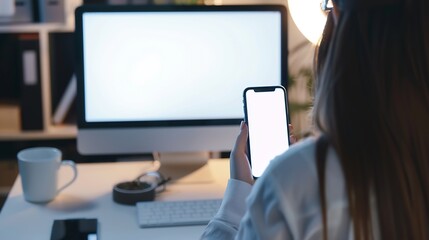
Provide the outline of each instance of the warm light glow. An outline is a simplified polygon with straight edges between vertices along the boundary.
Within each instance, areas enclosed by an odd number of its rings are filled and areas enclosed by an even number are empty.
[[[320,6],[321,0],[288,0],[289,11],[293,20],[300,31],[308,40],[314,44],[317,44],[320,38],[324,28],[326,21],[326,14],[321,10]]]

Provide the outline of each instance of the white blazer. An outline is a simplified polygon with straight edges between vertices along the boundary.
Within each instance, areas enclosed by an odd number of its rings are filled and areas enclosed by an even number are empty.
[[[319,198],[319,184],[315,157],[316,139],[310,138],[292,146],[289,150],[274,159],[262,177],[258,179],[253,187],[247,183],[233,179],[229,180],[222,204],[218,213],[210,222],[202,235],[201,239],[289,239],[318,240],[323,239],[323,231],[322,216]],[[343,175],[336,153],[332,148],[328,150],[326,166],[326,183],[328,223],[328,233],[329,239],[353,239],[353,228],[349,214],[347,196]]]

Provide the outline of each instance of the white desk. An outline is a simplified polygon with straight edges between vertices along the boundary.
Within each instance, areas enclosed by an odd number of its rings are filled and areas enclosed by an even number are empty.
[[[99,240],[116,239],[198,239],[206,226],[195,226],[160,228],[139,228],[137,221],[137,214],[136,207],[117,204],[112,199],[112,187],[119,182],[132,180],[141,173],[147,171],[149,164],[145,162],[123,162],[121,163],[102,163],[78,164],[78,178],[72,185],[61,192],[53,201],[46,204],[35,204],[26,202],[23,197],[20,177],[18,176],[0,214],[0,239],[4,240],[15,239],[21,240],[30,239],[35,240],[39,239],[46,240],[50,238],[51,229],[54,219],[85,218],[97,218],[99,222]],[[213,177],[213,181],[209,183],[176,183],[168,184],[166,191],[158,195],[156,201],[163,201],[189,199],[222,198],[229,176],[229,165],[227,160],[223,159],[209,160],[208,166]],[[71,170],[63,167],[60,173],[60,184],[68,179],[71,174]]]

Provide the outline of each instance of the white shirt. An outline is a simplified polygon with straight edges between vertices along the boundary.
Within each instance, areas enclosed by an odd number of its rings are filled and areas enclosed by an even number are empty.
[[[201,239],[291,239],[316,240],[323,239],[323,232],[322,215],[319,198],[319,184],[315,157],[316,139],[311,138],[294,145],[286,152],[272,160],[262,177],[258,179],[253,187],[246,183],[238,180],[230,179],[220,209],[217,214],[209,223]],[[342,171],[336,153],[329,148],[326,165],[326,185],[328,232],[328,239],[353,239],[353,229],[348,210],[347,195]]]

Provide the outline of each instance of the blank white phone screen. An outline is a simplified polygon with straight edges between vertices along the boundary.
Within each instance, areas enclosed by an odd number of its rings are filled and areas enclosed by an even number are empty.
[[[286,111],[286,104],[284,90],[277,88],[273,91],[256,92],[253,90],[246,91],[247,122],[249,129],[249,146],[253,176],[257,177],[261,176],[271,160],[280,154],[284,152],[289,148],[287,116]]]

